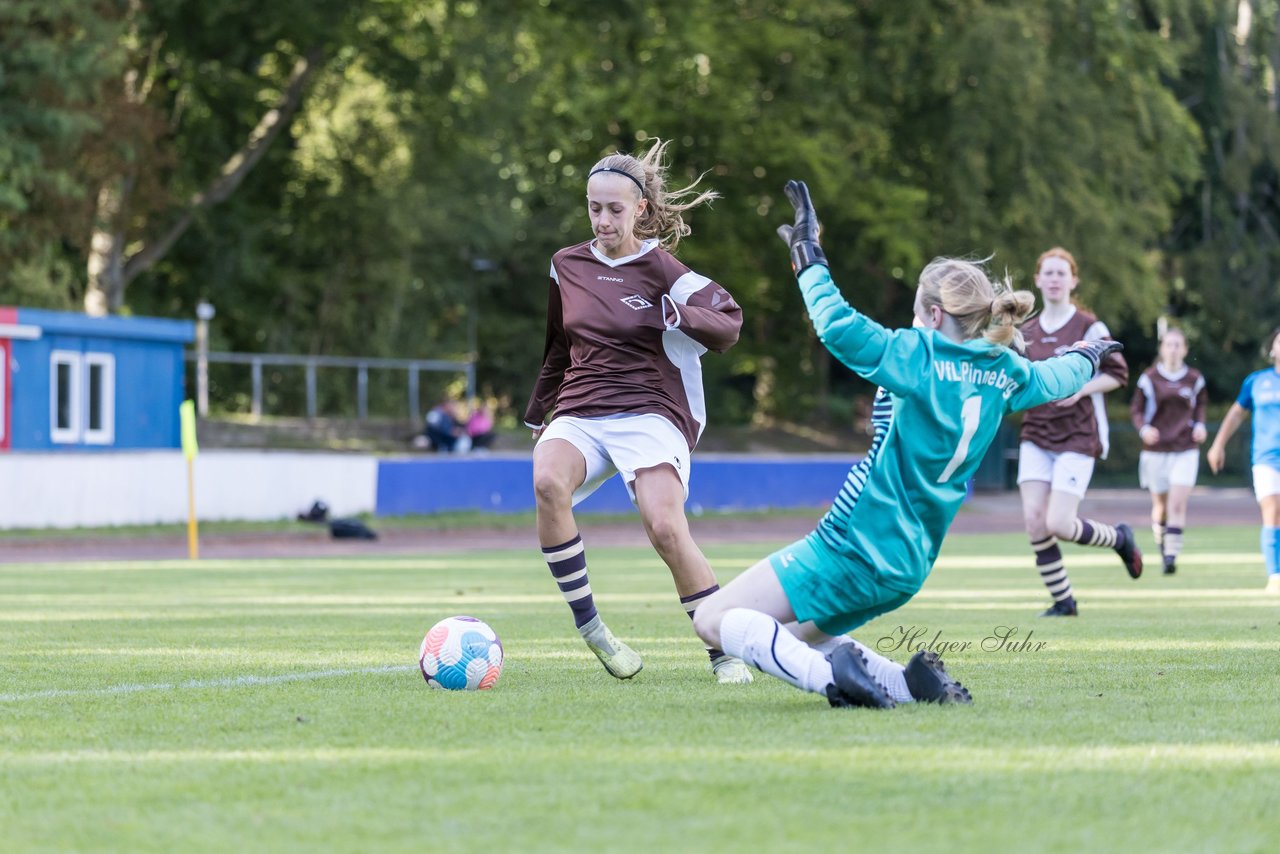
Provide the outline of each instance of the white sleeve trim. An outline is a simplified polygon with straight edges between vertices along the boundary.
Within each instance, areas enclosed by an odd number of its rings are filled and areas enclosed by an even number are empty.
[[[661,299],[662,305],[662,313],[664,325],[667,330],[674,330],[679,328],[682,318],[679,309],[678,303],[668,294],[664,294]],[[674,320],[667,320],[668,308],[674,316]]]
[[[1139,376],[1136,387],[1144,393],[1143,427],[1150,426],[1152,420],[1154,416],[1157,405],[1155,387],[1148,374],[1144,373]]]
[[[669,295],[672,300],[680,304],[687,304],[690,297],[711,283],[710,279],[694,272],[689,271],[677,279],[670,288]]]

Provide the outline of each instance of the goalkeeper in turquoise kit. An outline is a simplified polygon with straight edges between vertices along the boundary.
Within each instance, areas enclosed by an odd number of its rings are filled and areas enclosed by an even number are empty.
[[[907,701],[970,702],[970,693],[950,676],[935,652],[921,650],[904,667],[844,634],[906,603],[923,585],[972,477],[1007,414],[1073,395],[1096,373],[1101,358],[1122,346],[1116,341],[1079,342],[1060,357],[1032,363],[1011,349],[1019,340],[1018,326],[1034,309],[1034,296],[992,283],[980,265],[959,259],[937,258],[922,271],[915,298],[913,328],[890,330],[850,306],[833,282],[819,240],[820,227],[805,183],[790,181],[785,192],[796,210],[794,225],[778,228],[790,247],[792,265],[817,334],[831,353],[855,372],[880,386],[873,410],[874,437],[867,456],[853,467],[830,509],[810,535],[765,558],[698,606],[694,627],[705,642],[799,688],[824,695],[832,705],[888,708]]]

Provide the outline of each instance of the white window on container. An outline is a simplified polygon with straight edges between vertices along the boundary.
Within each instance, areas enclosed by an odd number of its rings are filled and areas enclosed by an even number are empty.
[[[77,352],[54,350],[51,355],[50,374],[51,427],[50,434],[51,440],[56,443],[74,443],[79,441],[81,436],[81,354]]]
[[[89,444],[113,444],[114,437],[114,356],[104,353],[85,353],[84,358],[85,400],[84,441]]]

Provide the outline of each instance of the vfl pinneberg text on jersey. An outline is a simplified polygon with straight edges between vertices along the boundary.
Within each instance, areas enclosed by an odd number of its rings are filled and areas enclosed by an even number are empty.
[[[966,382],[971,384],[992,386],[1002,391],[1003,396],[1006,400],[1019,388],[1019,384],[1002,369],[998,371],[990,370],[982,370],[969,363],[938,360],[933,366],[939,380],[953,382]]]

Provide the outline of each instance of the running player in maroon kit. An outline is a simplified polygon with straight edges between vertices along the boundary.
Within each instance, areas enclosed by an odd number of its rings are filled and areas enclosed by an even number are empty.
[[[692,186],[676,191],[667,190],[663,156],[668,143],[658,141],[640,158],[618,153],[601,159],[588,173],[586,203],[595,239],[557,251],[552,260],[546,343],[542,369],[524,416],[537,439],[533,473],[539,539],[545,559],[587,645],[615,678],[629,679],[642,669],[641,656],[614,636],[597,613],[588,576],[586,554],[571,508],[615,473],[621,474],[652,544],[670,570],[686,613],[691,619],[698,604],[719,589],[714,572],[690,534],[683,506],[688,494],[690,455],[707,422],[699,357],[708,350],[723,352],[737,342],[742,319],[740,307],[722,286],[690,269],[670,254],[689,231],[680,214],[718,195]],[[738,684],[752,682],[751,671],[739,660],[708,646],[712,669],[720,683]]]
[[[1109,431],[1101,395],[1126,385],[1129,368],[1120,353],[1113,353],[1102,363],[1100,371],[1076,395],[1026,411],[1022,423],[1018,476],[1025,525],[1042,579],[1054,602],[1041,616],[1077,616],[1078,609],[1063,561],[1059,540],[1115,550],[1132,579],[1141,576],[1142,557],[1129,524],[1112,525],[1078,517],[1078,507],[1087,490],[1096,460],[1107,455]],[[1029,360],[1038,361],[1066,352],[1076,341],[1095,341],[1111,338],[1107,327],[1093,315],[1077,307],[1070,298],[1078,283],[1076,262],[1069,251],[1056,246],[1039,256],[1034,280],[1044,300],[1042,312],[1021,327]]]
[[[1189,498],[1198,476],[1199,447],[1207,438],[1206,422],[1207,392],[1204,378],[1199,371],[1186,365],[1187,341],[1181,329],[1169,327],[1160,339],[1158,361],[1140,375],[1130,405],[1131,420],[1143,444],[1139,462],[1140,484],[1149,490],[1152,501],[1152,528],[1156,543],[1162,555],[1165,574],[1175,574],[1177,558],[1182,548]]]

